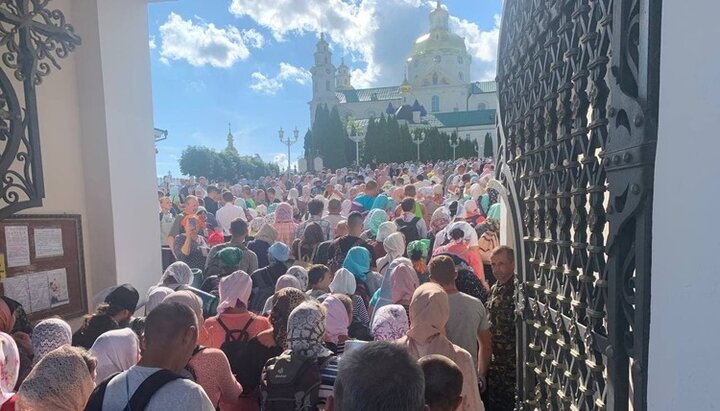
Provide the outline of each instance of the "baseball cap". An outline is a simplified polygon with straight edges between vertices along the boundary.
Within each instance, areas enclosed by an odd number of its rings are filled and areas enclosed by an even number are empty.
[[[105,298],[105,302],[110,305],[119,307],[126,309],[132,313],[136,311],[139,298],[139,292],[131,285],[126,283],[112,288],[108,295]]]

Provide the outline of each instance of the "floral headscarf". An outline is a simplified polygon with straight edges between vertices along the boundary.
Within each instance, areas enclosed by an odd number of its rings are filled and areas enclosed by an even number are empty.
[[[273,304],[269,320],[273,326],[273,336],[276,344],[283,349],[288,348],[286,347],[287,341],[288,319],[291,312],[304,301],[306,301],[306,295],[298,289],[290,288],[285,288],[276,292],[273,297]]]
[[[36,410],[75,411],[83,409],[89,396],[94,388],[94,381],[87,364],[82,354],[82,349],[65,345],[47,354],[33,369],[21,385],[17,395],[16,410]]]
[[[384,210],[380,209],[372,209],[369,213],[365,220],[364,227],[365,229],[370,231],[373,238],[377,235],[379,227],[381,224],[388,221],[388,215]]]
[[[315,302],[309,302],[305,301],[298,306],[290,313],[288,319],[287,342],[287,348],[293,352],[308,358],[312,358],[327,357],[333,353],[326,348],[323,341],[325,332],[325,316],[319,305]]]
[[[69,324],[61,319],[55,318],[51,318],[40,321],[34,328],[31,339],[34,355],[33,364],[37,364],[46,354],[64,345],[70,345],[72,340],[72,332]]]
[[[409,322],[405,308],[397,304],[392,304],[381,307],[374,316],[371,329],[375,341],[393,341],[405,336],[409,328]]]
[[[373,307],[374,316],[378,312],[379,308],[393,303],[392,276],[399,265],[405,265],[409,267],[413,266],[412,262],[409,259],[402,257],[392,260],[386,270],[380,287],[373,297],[370,303]]]
[[[0,358],[0,405],[4,404],[14,395],[13,391],[19,375],[19,352],[16,344],[13,338],[6,333],[0,332],[0,355],[3,355]]]
[[[275,223],[284,223],[293,222],[293,209],[291,205],[287,203],[283,202],[278,205],[275,211]]]
[[[283,274],[285,275],[280,276],[276,282],[275,289],[276,292],[283,289],[288,288],[294,288],[302,291],[300,282],[297,278],[292,275],[288,274]]]
[[[430,225],[433,232],[437,233],[445,228],[450,222],[451,218],[447,211],[442,207],[440,207],[431,215]]]
[[[415,252],[419,252],[419,257],[423,260],[427,259],[428,255],[429,255],[430,241],[429,239],[424,239],[420,240],[415,240],[408,244],[407,249],[407,254],[412,260],[412,257]]]
[[[307,290],[309,281],[308,273],[306,269],[300,266],[292,266],[287,270],[287,274],[291,275],[298,279],[301,287],[299,288],[303,291]]]
[[[343,268],[347,269],[357,278],[363,281],[367,279],[367,274],[370,270],[370,253],[365,247],[356,246],[349,250],[343,263]]]
[[[348,295],[354,295],[357,286],[355,277],[348,269],[342,268],[337,270],[332,281],[329,285],[330,290],[334,293],[338,293]]]

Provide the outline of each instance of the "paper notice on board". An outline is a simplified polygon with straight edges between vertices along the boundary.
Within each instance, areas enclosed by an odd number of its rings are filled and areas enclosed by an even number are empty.
[[[7,272],[5,262],[5,255],[2,253],[0,253],[0,281],[3,281],[7,276]]]
[[[5,296],[18,302],[23,305],[23,306],[27,312],[31,312],[31,305],[28,282],[28,275],[21,275],[18,276],[7,278],[3,281],[4,293]]]
[[[34,229],[35,258],[41,258],[63,256],[64,253],[62,241],[62,229],[58,228],[45,228],[41,229]]]
[[[67,304],[69,303],[69,298],[66,269],[64,268],[47,271],[49,289],[51,306],[55,307]]]
[[[5,229],[6,256],[7,260],[7,267],[18,267],[30,265],[30,252],[27,226],[6,226]]]
[[[51,306],[48,277],[48,272],[39,272],[28,275],[28,283],[30,298],[31,312],[36,312],[50,308]]]

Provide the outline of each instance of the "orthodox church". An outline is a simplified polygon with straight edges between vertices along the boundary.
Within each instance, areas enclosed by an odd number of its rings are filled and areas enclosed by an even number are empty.
[[[313,97],[309,103],[312,123],[318,105],[326,105],[330,108],[337,106],[341,117],[361,120],[380,117],[383,113],[406,122],[412,127],[436,127],[450,131],[457,131],[462,138],[483,138],[489,132],[493,137],[495,133],[496,86],[494,81],[472,82],[470,77],[472,58],[467,50],[465,39],[449,29],[449,13],[439,2],[429,15],[429,31],[416,40],[406,61],[405,80],[398,86],[357,89],[352,86],[351,72],[342,58],[337,69],[332,62],[332,53],[322,33],[316,47],[312,69]]]

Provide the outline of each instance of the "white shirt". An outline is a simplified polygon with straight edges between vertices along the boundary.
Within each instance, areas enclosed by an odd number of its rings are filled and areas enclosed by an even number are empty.
[[[231,203],[226,203],[223,207],[219,208],[215,215],[217,222],[219,226],[223,231],[224,235],[230,235],[230,226],[232,221],[237,218],[240,218],[247,221],[245,213],[243,209]]]

